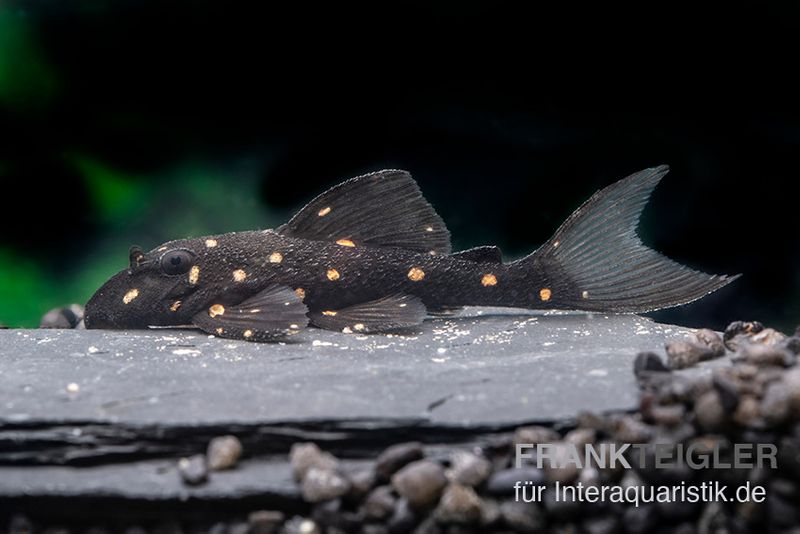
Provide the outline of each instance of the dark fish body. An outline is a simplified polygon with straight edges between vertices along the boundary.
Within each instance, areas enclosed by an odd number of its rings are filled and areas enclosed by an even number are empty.
[[[447,313],[467,305],[619,312],[638,312],[684,304],[728,284],[733,277],[705,275],[676,263],[641,244],[634,230],[649,194],[668,169],[661,167],[637,173],[600,191],[574,213],[545,245],[523,259],[505,264],[497,247],[480,247],[452,255],[447,228],[405,171],[381,171],[349,180],[314,199],[287,224],[274,230],[240,232],[169,242],[145,254],[133,248],[129,268],[117,274],[94,295],[86,307],[86,325],[90,328],[124,328],[191,324],[219,336],[268,342],[300,330],[308,324],[348,332],[378,332],[414,326],[430,314]]]

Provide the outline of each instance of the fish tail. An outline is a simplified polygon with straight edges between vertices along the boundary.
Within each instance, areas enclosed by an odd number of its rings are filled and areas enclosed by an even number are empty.
[[[645,246],[635,232],[642,211],[656,185],[668,171],[668,166],[659,166],[636,173],[597,192],[568,218],[548,241],[532,254],[512,264],[522,279],[532,287],[528,302],[532,308],[552,308],[631,313],[643,312],[685,304],[700,298],[728,284],[739,276],[711,275],[697,271],[676,262]]]

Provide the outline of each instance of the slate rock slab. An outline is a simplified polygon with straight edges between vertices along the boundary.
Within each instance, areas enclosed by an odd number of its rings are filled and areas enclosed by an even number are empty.
[[[571,418],[583,410],[605,411],[634,409],[639,395],[631,365],[637,351],[662,348],[666,341],[686,337],[690,329],[658,324],[640,316],[558,313],[520,315],[493,309],[470,309],[458,318],[429,320],[417,331],[399,335],[356,336],[311,329],[282,344],[259,344],[219,339],[189,330],[107,331],[59,330],[0,330],[0,422],[16,424],[90,422],[133,425],[185,426],[373,421],[393,424],[408,422],[457,427],[498,427]]]
[[[636,409],[640,393],[631,366],[640,350],[660,350],[667,341],[688,337],[692,329],[660,324],[639,316],[568,313],[519,313],[487,308],[471,308],[456,318],[428,320],[419,330],[393,335],[356,336],[311,329],[282,344],[258,344],[220,339],[190,330],[100,331],[70,330],[0,330],[0,498],[17,510],[36,510],[46,501],[66,515],[119,510],[101,503],[125,502],[124,508],[157,515],[161,503],[180,503],[181,510],[208,511],[203,503],[249,508],[269,506],[288,510],[304,508],[287,463],[287,451],[296,441],[313,441],[350,463],[368,461],[389,445],[410,440],[423,441],[428,448],[469,447],[487,436],[529,423],[567,423],[582,411],[604,412]],[[179,482],[177,458],[203,452],[212,437],[233,433],[243,442],[245,457],[234,471],[213,474],[209,484],[190,488]],[[727,363],[725,358],[683,372],[708,372],[708,367]]]

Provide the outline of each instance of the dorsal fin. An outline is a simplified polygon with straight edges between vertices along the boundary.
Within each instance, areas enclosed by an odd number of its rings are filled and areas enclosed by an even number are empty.
[[[324,192],[309,203],[286,224],[277,229],[278,233],[285,236],[319,241],[338,242],[345,246],[395,247],[420,252],[440,254],[449,254],[451,250],[450,235],[443,221],[428,202],[424,199],[418,186],[409,173],[401,170],[383,170],[350,179]]]
[[[479,246],[452,254],[452,257],[456,259],[471,261],[479,263],[502,263],[502,254],[499,248],[495,246]]]

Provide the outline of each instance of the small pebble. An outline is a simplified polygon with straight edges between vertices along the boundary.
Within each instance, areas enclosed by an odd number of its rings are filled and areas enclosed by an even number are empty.
[[[626,470],[620,482],[620,486],[626,489],[632,487],[641,487],[644,483],[641,477],[634,471]]]
[[[274,534],[278,532],[285,519],[285,515],[281,511],[262,510],[252,512],[248,516],[248,534]]]
[[[612,431],[613,425],[611,418],[606,415],[588,411],[582,411],[578,413],[576,421],[579,427],[590,428],[596,432],[609,433]]]
[[[501,503],[501,514],[505,523],[516,532],[526,533],[531,532],[545,532],[546,522],[546,518],[544,513],[540,506],[535,503],[528,503],[511,500]]]
[[[488,460],[470,452],[458,450],[454,452],[450,458],[450,468],[447,473],[448,477],[454,482],[468,486],[477,487],[487,480],[491,473],[491,464]]]
[[[788,371],[781,366],[771,365],[760,366],[759,371],[750,384],[742,384],[742,389],[751,389],[758,394],[763,395],[763,391],[770,383],[783,380]]]
[[[344,477],[335,471],[323,468],[314,467],[310,467],[303,478],[301,485],[301,490],[304,500],[311,503],[316,503],[333,499],[340,497],[348,493],[350,489],[349,481]]]
[[[571,448],[568,444],[561,442],[552,444],[552,461],[545,462],[543,466],[548,482],[559,482],[563,484],[569,483],[577,477],[579,472],[577,465],[573,462],[569,461]]]
[[[634,361],[634,374],[638,377],[651,373],[665,373],[670,372],[670,370],[659,355],[653,352],[639,352]]]
[[[715,352],[709,347],[690,341],[682,341],[681,340],[671,342],[666,345],[667,359],[667,365],[672,369],[682,369],[691,367],[701,362],[709,360],[717,357]]]
[[[406,499],[412,508],[417,509],[434,506],[439,499],[447,482],[444,470],[440,465],[428,460],[418,460],[407,465],[392,476],[392,485],[399,494]]]
[[[707,347],[712,353],[714,358],[723,356],[725,353],[725,346],[722,338],[715,331],[708,329],[700,329],[693,335],[693,340],[696,344]]]
[[[350,493],[348,494],[348,498],[354,500],[359,501],[369,493],[376,484],[376,477],[373,469],[361,469],[354,472],[349,475],[350,485]]]
[[[377,475],[381,480],[388,481],[394,473],[406,465],[414,461],[422,459],[424,455],[421,443],[417,442],[408,442],[390,446],[381,453],[376,460],[375,471]]]
[[[207,449],[208,465],[212,471],[219,471],[229,469],[235,466],[241,455],[243,449],[240,441],[236,436],[230,435],[213,438],[210,442]]]
[[[208,472],[205,455],[198,454],[189,457],[181,458],[178,463],[178,469],[183,482],[189,485],[197,485],[205,483],[208,479]]]
[[[548,519],[554,522],[566,522],[573,518],[580,516],[581,510],[581,503],[573,495],[562,495],[557,498],[557,492],[545,490],[542,495],[544,499],[542,503]]]
[[[331,453],[321,451],[319,447],[313,443],[295,443],[291,448],[289,456],[294,478],[299,482],[303,480],[308,470],[314,467],[322,470],[333,471],[338,470],[339,462]]]
[[[481,519],[482,504],[481,500],[472,487],[459,484],[450,484],[446,488],[442,495],[438,505],[434,513],[434,517],[439,521],[445,523],[450,523],[469,524],[476,523]]]
[[[615,517],[610,515],[608,516],[593,517],[585,520],[582,524],[583,531],[586,534],[617,534],[622,530],[621,528],[620,521]]]
[[[73,304],[68,306],[55,308],[50,310],[42,316],[40,323],[39,328],[52,329],[73,329],[77,327],[79,323],[83,320],[84,310],[83,306],[77,304]]]
[[[763,330],[764,328],[762,324],[756,321],[747,322],[741,321],[735,321],[728,325],[723,335],[723,341],[725,345],[729,350],[733,351],[737,350],[740,342]]]
[[[683,404],[674,404],[672,405],[657,405],[652,407],[650,411],[650,416],[655,423],[661,425],[671,427],[675,427],[681,424],[684,420],[686,410]]]
[[[723,373],[717,371],[713,376],[712,382],[715,389],[720,396],[720,400],[725,411],[730,412],[734,411],[739,402],[739,388],[737,383]]]
[[[800,419],[800,367],[794,367],[786,372],[783,377],[783,380],[789,390],[791,401],[791,407],[793,416],[797,419]]]
[[[791,392],[788,386],[783,381],[776,381],[768,385],[761,402],[760,410],[763,417],[766,422],[772,425],[777,425],[781,424],[787,420],[791,412],[792,401]]]
[[[284,523],[281,534],[322,534],[322,531],[317,523],[310,519],[299,516],[295,516]]]
[[[500,505],[496,500],[483,498],[482,502],[480,522],[481,527],[490,528],[494,527],[502,518]]]
[[[588,428],[577,428],[568,432],[564,437],[564,441],[567,443],[574,444],[579,450],[583,450],[585,446],[595,442],[597,433],[594,429]]]
[[[635,416],[626,415],[619,418],[616,422],[614,430],[614,439],[623,443],[644,443],[650,440],[653,434],[653,429],[648,425],[637,419]]]
[[[770,346],[774,346],[782,344],[787,339],[786,335],[772,328],[766,328],[750,337],[749,342],[755,344],[760,344]]]
[[[397,499],[391,486],[379,486],[369,493],[362,504],[362,511],[366,519],[378,521],[382,521],[389,517],[394,511]]]
[[[758,426],[758,424],[761,420],[760,417],[761,413],[759,400],[754,395],[744,395],[741,399],[733,415],[733,420],[738,424],[742,426]]]
[[[770,365],[774,365],[787,367],[793,365],[796,361],[796,356],[787,350],[779,346],[772,346],[760,344],[742,343],[733,358],[733,362],[744,362],[759,366]]]
[[[715,432],[720,430],[724,425],[726,418],[726,413],[719,395],[716,391],[708,391],[698,398],[695,404],[695,414],[697,422],[702,430],[709,432]]]
[[[654,438],[654,442],[676,443],[683,442],[697,435],[695,425],[685,420],[688,416],[680,424],[670,427],[659,427],[659,432]]]
[[[600,485],[600,473],[598,469],[594,467],[590,466],[584,466],[580,473],[578,477],[578,482],[584,485],[584,487],[591,486],[596,486]]]

